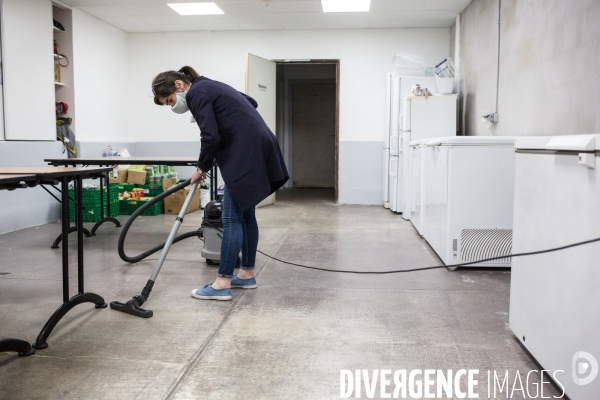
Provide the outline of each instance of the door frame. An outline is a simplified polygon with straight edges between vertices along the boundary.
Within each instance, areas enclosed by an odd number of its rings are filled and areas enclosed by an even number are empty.
[[[335,176],[334,181],[335,203],[338,203],[339,171],[339,131],[340,87],[340,59],[332,59],[288,60],[274,59],[277,65],[298,64],[331,64],[336,66],[336,76],[335,80],[336,88],[335,124],[335,157],[334,164]],[[320,80],[318,81],[324,82],[324,80]]]

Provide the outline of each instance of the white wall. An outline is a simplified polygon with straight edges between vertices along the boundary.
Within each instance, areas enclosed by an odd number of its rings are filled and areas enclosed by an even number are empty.
[[[385,72],[391,70],[391,60],[394,53],[400,51],[422,55],[432,66],[449,55],[449,28],[435,29],[331,30],[216,32],[130,33],[131,82],[127,97],[134,99],[131,108],[130,141],[199,141],[199,133],[196,125],[164,108],[160,109],[152,101],[150,88],[153,77],[164,70],[177,69],[184,65],[191,65],[202,75],[227,83],[240,91],[244,90],[245,68],[245,53],[249,52],[268,59],[340,59],[340,141],[382,141],[384,129],[384,100]]]
[[[73,25],[73,61],[76,113],[75,119],[77,140],[80,141],[121,142],[129,140],[129,111],[131,102],[140,102],[128,92],[131,73],[129,66],[129,48],[128,34],[77,9],[72,9]]]

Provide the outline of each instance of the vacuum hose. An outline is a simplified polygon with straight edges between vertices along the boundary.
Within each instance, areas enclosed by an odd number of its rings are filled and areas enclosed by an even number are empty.
[[[118,243],[118,253],[121,259],[126,262],[133,263],[140,261],[154,253],[164,248],[165,242],[148,250],[136,256],[130,257],[125,254],[124,247],[125,238],[130,227],[136,218],[148,208],[157,202],[189,185],[192,179],[189,179],[171,188],[150,200],[145,204],[135,211],[125,223],[121,232]],[[172,242],[176,243],[187,238],[199,235],[197,230],[191,231],[178,236]]]

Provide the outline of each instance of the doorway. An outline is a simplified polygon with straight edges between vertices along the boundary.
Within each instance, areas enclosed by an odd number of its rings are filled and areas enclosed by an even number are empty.
[[[277,62],[277,135],[291,179],[286,183],[285,188],[306,189],[318,189],[323,193],[330,193],[331,201],[338,202],[338,158],[339,124],[339,60],[312,60],[297,62]]]

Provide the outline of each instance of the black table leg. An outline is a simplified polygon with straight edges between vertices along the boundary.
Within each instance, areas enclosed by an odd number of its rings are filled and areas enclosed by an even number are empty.
[[[91,234],[93,237],[97,230],[103,223],[108,222],[113,222],[116,227],[121,227],[120,221],[112,217],[111,218],[110,191],[109,172],[106,172],[103,178],[100,178],[100,187],[101,209],[101,220],[96,223],[92,229]],[[105,217],[104,213],[103,202],[103,179],[106,179],[107,195],[107,211],[108,215]]]
[[[52,249],[57,249],[59,244],[62,240],[64,234],[64,230],[55,240],[51,246]],[[75,226],[69,228],[68,233],[67,231],[66,237],[72,232],[76,232],[78,224],[77,223],[77,215],[76,217]],[[83,201],[81,197],[77,197],[77,193],[75,193],[74,199],[76,204],[75,205],[79,204]],[[89,237],[93,235],[86,229],[82,227],[82,232],[86,235],[84,236]],[[69,215],[67,212],[67,216]]]
[[[17,352],[21,356],[29,356],[35,354],[35,349],[33,349],[30,343],[23,340],[17,339],[12,339],[4,339],[0,340],[0,352],[6,352],[10,351],[13,352]]]
[[[62,252],[63,294],[63,304],[59,307],[45,324],[37,338],[36,343],[32,346],[36,349],[44,349],[48,347],[47,340],[55,326],[67,312],[76,306],[83,303],[90,302],[95,304],[97,308],[106,308],[107,306],[102,297],[93,293],[84,293],[83,282],[83,217],[83,209],[82,202],[78,201],[76,207],[76,220],[78,236],[78,294],[69,299],[68,248],[68,240],[63,241]],[[70,228],[69,215],[68,188],[69,177],[62,177],[62,194],[61,203],[62,211],[61,216],[63,237],[67,237]],[[82,178],[78,175],[75,184],[76,199],[82,199]]]
[[[51,246],[52,249],[56,249],[60,247],[58,246],[62,240],[63,234],[62,236],[62,232],[55,240]],[[82,231],[84,233],[85,237],[90,237],[93,235],[85,228],[83,228]],[[78,227],[74,226],[70,228],[68,232],[69,234],[77,231],[77,228]]]

